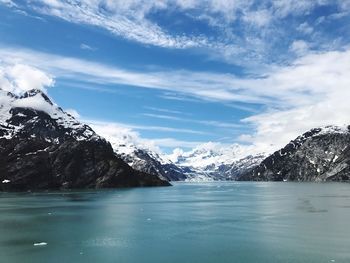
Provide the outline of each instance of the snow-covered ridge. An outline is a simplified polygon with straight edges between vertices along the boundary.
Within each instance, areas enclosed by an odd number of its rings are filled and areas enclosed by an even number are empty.
[[[28,109],[48,114],[59,126],[64,128],[69,134],[71,136],[77,140],[81,140],[100,139],[100,137],[88,126],[79,122],[72,116],[64,111],[50,100],[47,95],[43,93],[43,91],[37,89],[28,91],[18,95],[0,89],[0,124],[3,129],[6,129],[6,133],[1,137],[10,138],[21,132],[24,127],[24,122],[27,124],[34,124],[39,121],[38,116],[27,116],[25,111],[16,111],[15,109],[21,108],[22,109]]]
[[[200,145],[192,150],[184,153],[181,149],[175,149],[173,153],[166,157],[171,160],[176,164],[183,166],[192,167],[196,169],[210,169],[211,166],[214,169],[222,165],[227,165],[244,158],[250,155],[255,155],[259,154],[252,146],[248,146],[236,144],[228,145],[223,145],[219,143],[208,142],[208,143]]]
[[[318,128],[322,130],[318,133],[318,135],[327,134],[335,133],[338,134],[344,133],[348,133],[350,132],[349,127],[348,125],[337,126],[331,125],[327,125],[329,126],[325,126]]]

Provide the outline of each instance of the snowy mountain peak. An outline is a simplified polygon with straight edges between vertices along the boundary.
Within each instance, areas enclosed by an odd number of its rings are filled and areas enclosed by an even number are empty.
[[[48,103],[51,105],[53,105],[52,101],[50,99],[42,90],[38,89],[34,89],[27,91],[22,95],[19,97],[22,99],[31,97],[40,96]]]
[[[41,90],[35,89],[27,91],[20,95],[17,95],[0,89],[0,123],[1,127],[5,128],[3,136],[7,138],[22,134],[31,134],[38,130],[44,130],[43,127],[46,127],[45,132],[41,135],[58,139],[68,136],[70,136],[78,140],[87,140],[100,138],[90,127],[77,121],[74,117],[64,111],[50,100],[48,96]]]
[[[218,143],[209,142],[198,146],[191,151],[185,152],[180,149],[175,149],[172,154],[168,155],[167,158],[171,160],[176,164],[189,167],[205,169],[206,167],[210,167],[217,166],[225,164],[231,164],[235,161],[243,158],[251,154],[256,154],[252,147],[236,144],[226,145]]]

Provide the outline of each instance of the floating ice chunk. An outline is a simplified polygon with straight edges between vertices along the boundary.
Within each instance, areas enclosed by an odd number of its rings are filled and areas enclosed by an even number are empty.
[[[12,182],[10,180],[6,179],[1,182],[4,184],[6,184]]]
[[[35,243],[32,245],[37,246],[45,246],[48,244],[45,242],[38,242],[40,243]]]
[[[338,156],[336,154],[333,159],[333,163],[334,162],[338,159]]]
[[[147,218],[147,221],[151,221],[152,219],[151,218]]]

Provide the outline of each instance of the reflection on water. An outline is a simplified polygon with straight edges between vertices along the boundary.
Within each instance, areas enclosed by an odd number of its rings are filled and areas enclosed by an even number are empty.
[[[49,192],[41,193],[0,193],[0,262],[153,262],[269,262],[350,262],[350,231],[348,224],[350,217],[350,184],[271,183],[213,182],[200,184],[190,183],[178,183],[173,187],[95,191]]]

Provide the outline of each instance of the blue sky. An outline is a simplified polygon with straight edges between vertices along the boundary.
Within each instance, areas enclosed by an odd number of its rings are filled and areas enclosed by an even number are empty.
[[[190,148],[204,142],[211,141],[227,144],[235,143],[279,146],[313,126],[348,123],[347,104],[334,94],[341,93],[346,96],[349,79],[347,75],[350,37],[349,22],[350,1],[305,0],[297,1],[286,0],[270,1],[177,0],[171,1],[152,0],[148,1],[138,0],[115,1],[101,0],[73,1],[40,0],[30,1],[0,0],[0,59],[5,63],[19,63],[29,65],[43,71],[55,81],[52,87],[47,88],[49,95],[63,108],[77,111],[81,120],[100,124],[112,123],[137,132],[140,138],[151,140],[163,150],[169,152],[175,147]],[[341,111],[345,113],[335,116],[323,112]]]

